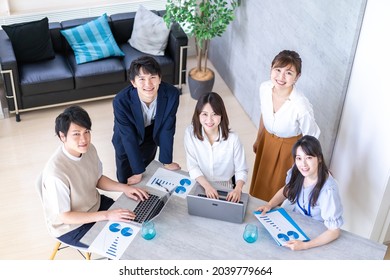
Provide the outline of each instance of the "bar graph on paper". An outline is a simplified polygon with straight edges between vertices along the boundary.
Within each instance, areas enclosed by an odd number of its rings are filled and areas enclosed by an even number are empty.
[[[120,259],[126,249],[134,239],[140,229],[140,227],[134,225],[121,222],[108,222],[103,229],[95,239],[89,248],[90,251],[106,257],[110,259]]]
[[[275,240],[279,246],[283,246],[287,242],[290,240],[299,240],[306,241],[310,240],[304,232],[288,214],[283,208],[278,208],[268,211],[265,215],[261,215],[261,212],[257,211],[254,212],[255,217],[259,220]]]
[[[151,178],[148,180],[147,186],[159,189],[163,188],[170,192],[174,195],[185,197],[195,184],[195,180],[192,180],[188,177],[173,171],[168,170],[163,168],[158,168]]]

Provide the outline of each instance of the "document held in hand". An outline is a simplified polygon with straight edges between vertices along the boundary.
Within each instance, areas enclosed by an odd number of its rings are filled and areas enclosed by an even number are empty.
[[[257,219],[258,219],[271,235],[279,246],[283,246],[287,241],[292,240],[296,240],[309,241],[310,239],[288,214],[285,209],[281,208],[269,210],[265,215],[261,215],[261,211],[255,211],[254,214]]]

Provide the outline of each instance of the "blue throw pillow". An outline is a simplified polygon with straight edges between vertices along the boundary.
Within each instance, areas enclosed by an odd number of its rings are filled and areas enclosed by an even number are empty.
[[[108,16],[105,14],[96,19],[85,24],[72,28],[64,30],[61,30],[62,35],[65,37],[74,52],[77,64],[80,64],[112,56],[123,56],[125,55],[116,43],[108,23]]]

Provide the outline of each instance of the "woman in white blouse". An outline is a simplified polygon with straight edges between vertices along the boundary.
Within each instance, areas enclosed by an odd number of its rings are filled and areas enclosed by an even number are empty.
[[[292,155],[295,162],[292,168],[290,169],[286,178],[286,185],[276,193],[266,206],[261,206],[257,209],[263,214],[282,203],[282,207],[295,211],[319,221],[323,222],[327,229],[323,233],[307,242],[303,242],[299,240],[290,240],[284,245],[293,250],[301,250],[319,246],[326,244],[338,238],[340,234],[340,229],[343,224],[343,208],[339,194],[338,182],[331,175],[325,163],[320,143],[315,137],[307,135],[299,139],[292,149]]]
[[[196,180],[205,190],[207,197],[212,198],[218,198],[218,192],[213,186],[222,187],[226,189],[232,189],[227,196],[227,201],[240,202],[242,188],[247,180],[248,171],[244,149],[237,135],[229,127],[229,121],[223,100],[217,93],[211,92],[205,94],[199,98],[195,108],[192,120],[192,124],[187,127],[185,131],[184,143],[186,152],[187,168],[191,178]],[[234,189],[232,179],[234,175],[236,184]]]
[[[320,134],[320,130],[315,120],[311,104],[305,96],[295,88],[295,84],[301,74],[302,61],[298,53],[294,51],[284,50],[277,55],[272,62],[271,67],[271,80],[261,83],[260,90],[260,103],[261,115],[257,138],[252,148],[256,154],[250,190],[251,195],[266,201],[269,201],[278,190],[283,186],[286,173],[291,167],[293,163],[291,156],[291,151],[292,147],[297,140],[304,135],[311,135],[318,138]]]

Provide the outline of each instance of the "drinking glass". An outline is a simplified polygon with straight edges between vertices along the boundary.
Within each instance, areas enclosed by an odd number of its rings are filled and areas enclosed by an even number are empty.
[[[155,226],[153,222],[151,221],[147,221],[142,224],[141,231],[142,237],[147,240],[150,240],[154,238],[156,234]]]
[[[254,224],[247,224],[245,227],[245,229],[243,235],[244,240],[249,243],[252,243],[256,241],[258,237],[258,229],[256,225]]]

